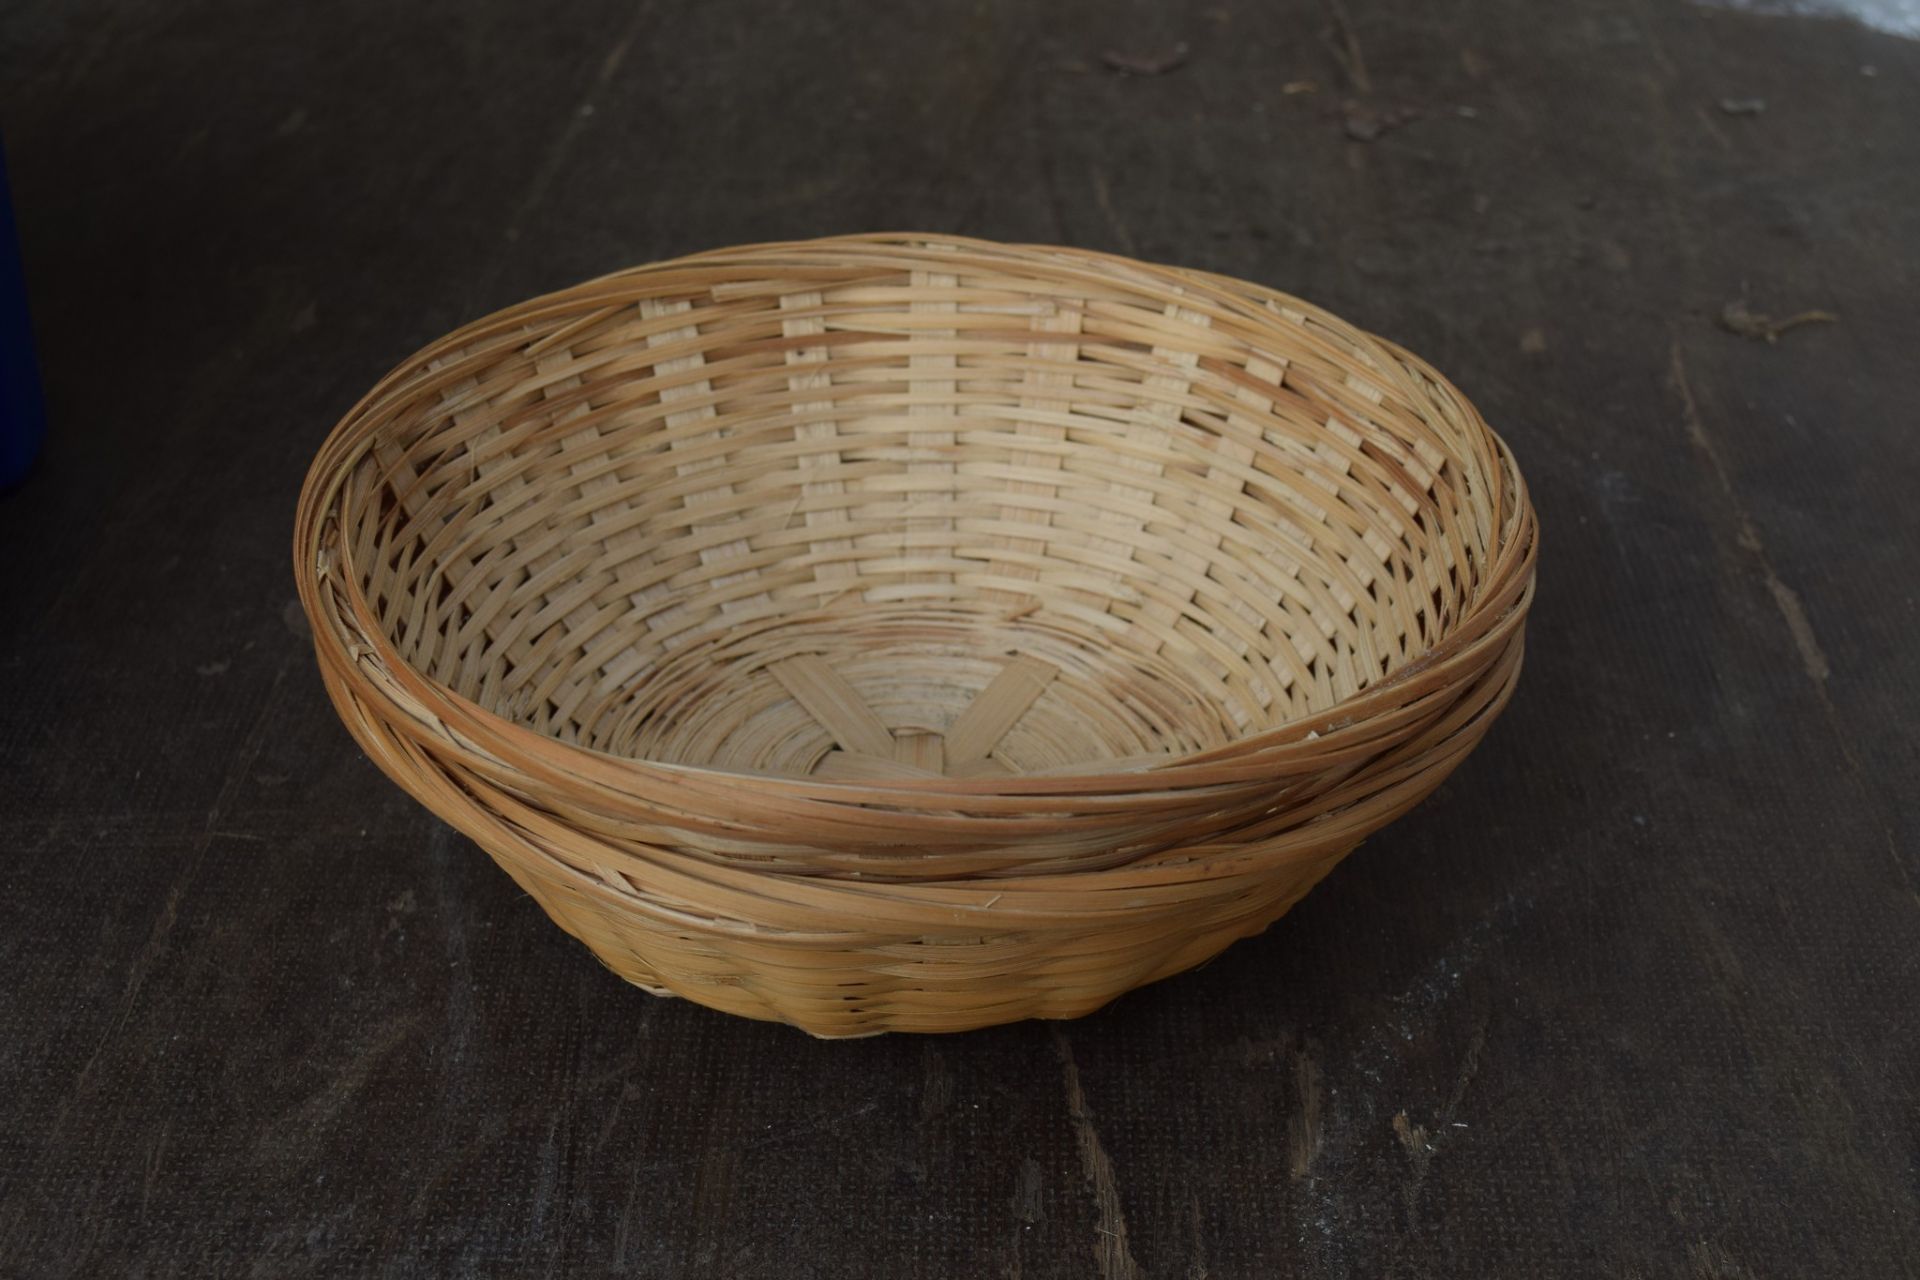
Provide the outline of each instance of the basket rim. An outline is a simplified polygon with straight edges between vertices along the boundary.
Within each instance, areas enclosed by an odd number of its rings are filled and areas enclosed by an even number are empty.
[[[1420,705],[1523,623],[1534,593],[1539,527],[1525,481],[1509,446],[1454,384],[1424,359],[1295,295],[1222,274],[1065,245],[1003,242],[935,232],[891,231],[726,246],[623,268],[495,310],[430,341],[388,370],[332,426],[304,476],[294,521],[293,554],[297,590],[322,667],[361,696],[376,695],[394,714],[389,722],[423,747],[455,752],[467,766],[522,773],[535,761],[571,786],[586,784],[608,801],[631,793],[635,781],[704,791],[700,783],[752,780],[757,800],[819,801],[844,818],[846,805],[912,806],[916,800],[965,799],[975,813],[1004,796],[1008,814],[1029,812],[1038,797],[1074,797],[1083,811],[1094,797],[1112,796],[1116,804],[1148,795],[1269,783],[1290,769],[1324,768],[1331,753],[1363,748],[1380,714]],[[385,399],[410,390],[435,355],[497,336],[541,316],[580,313],[596,288],[668,270],[725,264],[747,266],[758,255],[876,247],[925,252],[932,246],[953,246],[1016,258],[1043,258],[1053,270],[1076,264],[1104,264],[1190,296],[1192,287],[1280,302],[1367,348],[1374,370],[1391,381],[1416,373],[1454,401],[1491,445],[1496,541],[1478,589],[1449,632],[1379,679],[1319,711],[1196,752],[1154,757],[1130,767],[1102,769],[1103,761],[1009,775],[841,780],[624,756],[542,734],[487,708],[405,662],[374,617],[355,574],[341,572],[323,535],[351,470],[372,446],[372,437],[354,441],[355,427]],[[353,609],[351,637],[320,584],[333,578]],[[384,681],[362,669],[369,656]]]

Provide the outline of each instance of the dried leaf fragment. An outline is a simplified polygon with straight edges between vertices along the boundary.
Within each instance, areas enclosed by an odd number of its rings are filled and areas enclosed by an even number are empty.
[[[1127,75],[1142,76],[1158,76],[1172,71],[1187,63],[1191,47],[1184,41],[1167,48],[1153,53],[1139,54],[1113,49],[1106,50],[1101,54],[1102,62],[1110,69]]]

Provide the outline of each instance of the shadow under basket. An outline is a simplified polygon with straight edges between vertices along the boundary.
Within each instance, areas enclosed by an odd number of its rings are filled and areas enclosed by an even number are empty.
[[[296,571],[326,685],[347,727],[389,777],[489,852],[556,921],[634,984],[826,1036],[955,1029],[1089,1012],[1130,988],[1187,969],[1275,920],[1357,843],[1431,793],[1484,734],[1517,680],[1535,556],[1535,519],[1511,456],[1463,397],[1422,361],[1293,297],[1217,276],[1073,250],[891,234],[728,249],[626,271],[507,309],[438,341],[387,376],[335,429],[312,466],[297,512]]]

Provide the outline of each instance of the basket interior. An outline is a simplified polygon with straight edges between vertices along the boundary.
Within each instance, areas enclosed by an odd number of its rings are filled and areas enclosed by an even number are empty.
[[[336,509],[364,597],[405,663],[494,712],[558,739],[617,755],[741,770],[842,778],[1035,772],[1203,749],[1331,707],[1432,646],[1470,600],[1495,532],[1483,475],[1453,397],[1348,330],[1273,302],[1200,289],[1187,298],[1117,267],[1012,273],[1005,263],[943,271],[918,260],[828,272],[635,273],[631,298],[606,289],[439,350],[351,474]]]

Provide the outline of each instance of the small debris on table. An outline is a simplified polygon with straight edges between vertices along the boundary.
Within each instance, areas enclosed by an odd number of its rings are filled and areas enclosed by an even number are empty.
[[[1187,63],[1191,47],[1183,41],[1168,48],[1156,52],[1139,54],[1113,49],[1105,50],[1100,57],[1105,66],[1121,74],[1144,77],[1161,75],[1172,71]]]
[[[1544,332],[1538,327],[1533,327],[1526,330],[1519,339],[1519,349],[1523,354],[1532,355],[1543,354],[1547,349],[1547,342]]]
[[[1362,142],[1372,142],[1388,132],[1420,118],[1421,112],[1418,108],[1407,106],[1383,106],[1348,98],[1341,107],[1344,132],[1351,139]]]
[[[1317,82],[1307,79],[1300,79],[1287,82],[1282,87],[1282,93],[1286,96],[1292,96],[1317,93],[1319,89]]]
[[[1425,1126],[1410,1123],[1406,1110],[1401,1110],[1393,1118],[1391,1122],[1392,1129],[1402,1145],[1410,1154],[1420,1155],[1430,1153],[1432,1149]]]
[[[1767,105],[1765,99],[1756,97],[1750,98],[1728,98],[1719,99],[1719,109],[1725,114],[1732,116],[1759,116],[1765,112]]]
[[[1817,323],[1838,323],[1839,316],[1831,312],[1815,309],[1804,311],[1777,321],[1767,314],[1752,311],[1744,300],[1733,300],[1724,305],[1717,321],[1724,330],[1745,338],[1776,344],[1781,334],[1801,325]]]

